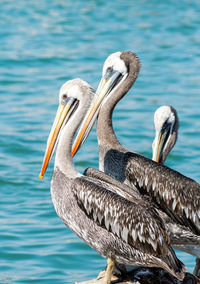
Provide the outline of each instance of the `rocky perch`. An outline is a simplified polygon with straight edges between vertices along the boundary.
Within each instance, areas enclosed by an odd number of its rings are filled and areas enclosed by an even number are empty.
[[[144,268],[140,267],[128,273],[126,272],[125,274],[121,273],[119,274],[115,273],[112,278],[112,283],[125,284],[200,284],[200,279],[189,273],[185,273],[185,277],[182,282],[178,280],[167,272],[162,269],[156,268]],[[105,270],[102,270],[96,279],[94,279],[82,282],[76,282],[76,284],[105,284],[104,280]]]

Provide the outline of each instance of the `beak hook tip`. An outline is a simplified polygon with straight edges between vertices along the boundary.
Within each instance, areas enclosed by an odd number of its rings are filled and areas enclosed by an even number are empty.
[[[43,176],[44,177],[40,172],[39,178],[42,180],[43,180]]]

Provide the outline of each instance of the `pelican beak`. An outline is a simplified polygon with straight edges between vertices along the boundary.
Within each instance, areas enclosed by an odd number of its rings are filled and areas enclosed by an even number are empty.
[[[119,72],[114,70],[106,73],[104,77],[101,80],[98,87],[90,107],[82,123],[78,132],[72,148],[72,155],[73,157],[81,146],[82,146],[90,132],[94,124],[98,114],[101,106],[106,97],[110,94],[113,89],[118,83],[122,78],[122,74]]]
[[[41,180],[42,180],[49,163],[57,145],[59,138],[63,128],[68,120],[74,108],[75,102],[77,102],[78,101],[73,98],[69,97],[62,101],[59,105],[55,119],[50,133],[48,138],[46,150],[45,155],[43,161],[42,168],[39,176]]]
[[[153,160],[160,163],[162,160],[163,151],[167,141],[170,134],[170,130],[168,126],[167,128],[163,129],[159,132],[156,133],[156,135],[155,139],[153,143],[153,155],[152,160]]]

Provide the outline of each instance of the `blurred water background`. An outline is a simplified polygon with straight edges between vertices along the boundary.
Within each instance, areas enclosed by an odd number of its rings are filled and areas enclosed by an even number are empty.
[[[53,164],[52,162],[42,183],[38,178],[43,158],[47,138],[57,109],[59,88],[67,80],[78,77],[88,81],[95,89],[100,79],[103,62],[110,53],[121,50],[130,50],[136,52],[142,63],[140,75],[134,86],[116,108],[114,115],[114,125],[117,136],[124,146],[151,158],[151,145],[154,135],[153,114],[157,107],[164,104],[171,104],[177,109],[180,121],[180,128],[178,141],[167,161],[167,165],[200,182],[200,53],[200,8],[199,1],[162,1],[158,0],[120,1],[89,0],[85,1],[67,1],[61,0],[47,1],[31,0],[7,1],[1,0],[0,5],[0,180],[0,220],[1,224],[0,245],[0,283],[71,283],[95,277],[107,262],[65,227],[54,211],[49,190]],[[75,158],[76,167],[81,173],[87,166],[98,167],[98,155],[96,133],[94,128],[86,143]],[[195,258],[182,252],[176,252],[181,260],[186,264],[188,271],[192,272]]]

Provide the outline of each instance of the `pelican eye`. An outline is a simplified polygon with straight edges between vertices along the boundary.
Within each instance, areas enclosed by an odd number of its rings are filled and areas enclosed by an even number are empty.
[[[108,67],[107,69],[107,73],[112,73],[113,69],[113,67]]]
[[[61,102],[64,106],[67,102],[68,98],[67,94],[63,94],[62,97],[62,101]]]
[[[108,67],[106,71],[105,78],[107,81],[110,77],[111,79],[111,77],[113,73],[113,68],[112,67]]]

